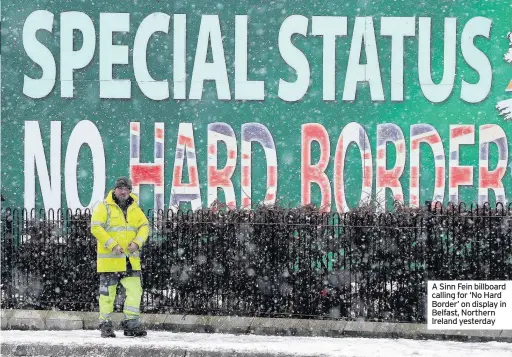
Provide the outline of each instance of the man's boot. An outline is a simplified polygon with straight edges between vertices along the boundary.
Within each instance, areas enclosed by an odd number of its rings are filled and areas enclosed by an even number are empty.
[[[115,338],[116,336],[114,332],[112,321],[105,321],[101,323],[100,322],[101,337],[108,338]]]
[[[124,330],[124,334],[125,336],[134,337],[143,337],[147,335],[147,331],[143,329],[138,319],[129,319],[131,320],[126,320],[122,321],[122,326]]]

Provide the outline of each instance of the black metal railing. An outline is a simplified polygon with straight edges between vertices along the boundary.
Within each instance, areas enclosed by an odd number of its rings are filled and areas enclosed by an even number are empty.
[[[293,209],[262,208],[251,211],[212,211],[148,213],[151,225],[151,235],[143,250],[143,312],[175,312],[248,316],[289,316],[307,318],[363,318],[369,320],[404,321],[424,321],[426,313],[426,280],[512,280],[512,206],[466,208],[462,206],[446,208],[398,209],[392,212],[379,213],[366,209],[358,209],[345,214],[323,213],[307,208]],[[1,277],[2,308],[24,308],[97,311],[96,239],[90,235],[90,212],[52,211],[39,213],[8,209],[3,211],[1,219],[2,268]],[[122,303],[122,296],[116,303],[119,310]]]

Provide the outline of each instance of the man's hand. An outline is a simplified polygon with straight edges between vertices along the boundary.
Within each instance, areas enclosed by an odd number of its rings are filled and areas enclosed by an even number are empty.
[[[115,246],[112,250],[113,253],[119,255],[124,254],[124,252],[121,246],[119,244]]]
[[[133,253],[139,249],[139,247],[137,243],[133,242],[132,241],[128,247],[128,251],[129,249],[130,253]]]

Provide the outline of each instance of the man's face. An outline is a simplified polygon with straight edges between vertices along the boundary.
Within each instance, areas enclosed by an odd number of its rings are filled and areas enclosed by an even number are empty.
[[[128,187],[118,187],[116,188],[114,193],[117,198],[118,199],[122,202],[126,201],[128,198],[131,191]]]

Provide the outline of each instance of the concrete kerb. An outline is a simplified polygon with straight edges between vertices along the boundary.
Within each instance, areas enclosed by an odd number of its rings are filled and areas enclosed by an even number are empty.
[[[128,357],[145,357],[149,356],[156,357],[181,357],[185,356],[190,357],[276,357],[276,353],[270,352],[233,351],[199,350],[193,350],[178,348],[157,348],[142,346],[129,346],[125,347],[121,346],[98,346],[100,345],[84,346],[56,345],[50,342],[47,344],[34,344],[24,343],[22,344],[2,343],[1,348],[2,355],[21,356],[33,356],[78,357],[94,355],[100,355],[106,357],[117,357],[121,356]],[[295,354],[279,353],[279,357],[292,357],[296,356]]]
[[[77,330],[84,329],[84,319],[80,314],[71,312],[50,311],[46,317],[45,323],[46,329],[51,330]]]
[[[31,330],[42,330],[46,329],[46,318],[50,311],[24,310],[12,310],[12,316],[8,317],[7,326],[8,329]]]
[[[144,326],[148,329],[157,330],[162,330],[167,316],[163,314],[142,314],[141,317],[141,321]]]
[[[400,323],[395,323],[394,326],[390,326],[390,331],[392,336],[398,338],[427,338],[438,339],[436,337],[440,331],[428,330],[426,324],[420,324],[412,323],[408,324]]]
[[[80,312],[79,314],[82,316],[84,325],[84,329],[89,330],[91,330],[98,329],[99,325],[99,320],[98,313],[96,312]]]
[[[1,309],[0,312],[1,329],[7,329],[8,327],[8,322],[11,317],[13,313],[13,310],[5,310]]]
[[[243,334],[250,333],[251,326],[253,323],[255,318],[251,317],[244,317],[222,316],[210,316],[207,320],[207,326],[211,326],[213,332],[222,333],[226,333]]]
[[[474,341],[493,341],[512,342],[512,338],[504,336],[501,338],[502,330],[429,330],[425,324],[410,324],[396,323],[393,332],[392,337],[401,338],[426,339],[439,340]]]
[[[438,339],[444,340],[475,341],[498,341],[512,343],[512,330],[428,330],[426,324],[331,320],[249,317],[221,316],[207,316],[164,314],[142,314],[141,319],[146,328],[153,330],[164,330],[178,332],[194,332],[272,335],[317,336],[335,337],[350,336],[381,338]],[[1,310],[1,329],[65,330],[88,329],[98,329],[98,312],[73,312],[51,311],[21,310]],[[112,319],[116,328],[120,328],[120,323],[123,317],[123,313],[114,313]]]
[[[257,334],[289,335],[296,336],[322,336],[335,337],[342,336],[347,322],[345,321],[328,320],[294,319],[287,319],[283,318],[277,319],[268,318],[268,319],[256,319],[251,327],[251,332]]]
[[[382,335],[382,337],[395,338],[396,336],[396,328],[397,324],[395,323],[391,323],[383,322],[376,325],[374,331],[373,329],[373,333]]]
[[[495,338],[500,336],[502,331],[503,330],[453,330],[449,331],[446,331],[445,334],[450,336],[450,332],[454,335],[458,336],[465,335],[469,336],[470,337],[480,337],[484,339],[489,338]]]
[[[374,337],[376,334],[375,329],[380,323],[376,322],[356,321],[348,321],[345,327],[344,331],[344,335],[349,336],[355,336]]]
[[[505,339],[510,339],[508,340],[512,341],[512,330],[502,330],[500,336],[500,338]]]
[[[207,317],[202,316],[188,315],[181,315],[167,314],[161,329],[179,332],[212,332],[207,329],[208,325]]]

